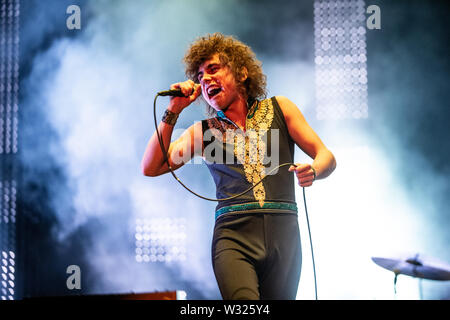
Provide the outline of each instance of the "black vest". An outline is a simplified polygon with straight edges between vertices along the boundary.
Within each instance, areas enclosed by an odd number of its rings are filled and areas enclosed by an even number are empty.
[[[220,199],[232,196],[242,192],[251,186],[259,182],[262,177],[267,176],[264,180],[253,189],[243,195],[231,200],[220,201],[216,208],[216,218],[220,215],[231,212],[283,212],[296,213],[294,173],[288,171],[289,165],[276,169],[279,164],[292,163],[294,159],[294,142],[289,134],[283,114],[276,99],[272,97],[261,101],[257,101],[250,107],[247,115],[245,133],[240,129],[220,111],[217,117],[208,119],[202,121],[203,140],[204,146],[203,157],[216,185],[216,197]]]

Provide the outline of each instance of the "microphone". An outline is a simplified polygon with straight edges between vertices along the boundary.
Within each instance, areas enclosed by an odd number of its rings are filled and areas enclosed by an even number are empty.
[[[186,97],[182,92],[180,89],[173,89],[171,90],[161,91],[157,93],[157,95],[162,96],[182,97]]]
[[[182,92],[181,89],[174,89],[163,91],[158,92],[157,95],[162,96],[182,97],[188,98],[189,96],[193,94],[195,90],[199,87],[199,84],[195,84],[194,87],[189,95],[185,96]]]

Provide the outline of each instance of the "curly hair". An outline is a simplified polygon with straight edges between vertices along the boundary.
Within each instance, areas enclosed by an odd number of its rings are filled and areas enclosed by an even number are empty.
[[[241,78],[243,67],[247,68],[247,79],[242,83],[238,85],[239,89],[246,94],[249,101],[266,97],[266,76],[263,74],[261,62],[257,59],[250,47],[231,36],[226,36],[220,33],[208,34],[199,38],[190,45],[183,59],[185,66],[185,72],[187,77],[198,84],[197,76],[199,67],[207,60],[211,58],[214,54],[218,53],[220,58],[221,63],[229,67],[235,79]],[[207,104],[207,113],[211,116],[215,115],[216,111]]]

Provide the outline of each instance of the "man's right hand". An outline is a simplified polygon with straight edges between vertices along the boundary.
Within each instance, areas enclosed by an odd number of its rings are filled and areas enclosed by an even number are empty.
[[[188,81],[172,84],[170,87],[171,90],[180,89],[186,97],[172,97],[168,106],[168,110],[175,113],[181,113],[182,110],[188,106],[194,101],[201,95],[201,87],[199,84],[195,84],[192,80],[186,80]]]

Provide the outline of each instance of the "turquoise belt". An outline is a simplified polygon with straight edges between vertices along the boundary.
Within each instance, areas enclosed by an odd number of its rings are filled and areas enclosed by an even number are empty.
[[[215,219],[224,214],[229,213],[237,213],[243,211],[269,209],[273,210],[274,209],[279,210],[288,211],[292,213],[297,213],[297,206],[295,203],[277,202],[264,202],[263,207],[260,206],[259,202],[252,202],[250,203],[246,203],[227,206],[221,208],[216,211],[215,215]]]

